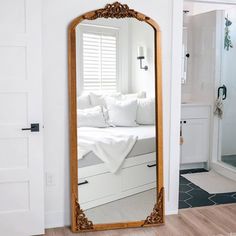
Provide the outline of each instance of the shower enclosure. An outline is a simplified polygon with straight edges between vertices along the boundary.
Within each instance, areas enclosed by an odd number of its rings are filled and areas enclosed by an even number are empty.
[[[224,163],[231,166],[236,167],[236,7],[229,10],[223,11],[222,15],[222,28],[223,40],[222,44],[221,80],[221,84],[226,86],[222,89],[220,89],[220,94],[225,93],[223,103],[223,115],[220,121],[220,144],[219,142],[220,150],[220,160]]]
[[[223,105],[223,113],[222,117],[214,116],[213,121],[213,131],[212,135],[213,139],[212,144],[212,156],[211,167],[219,173],[228,177],[236,180],[236,7],[232,5],[232,8],[225,10],[218,10],[216,19],[215,46],[215,86],[214,90],[215,98],[221,97]]]

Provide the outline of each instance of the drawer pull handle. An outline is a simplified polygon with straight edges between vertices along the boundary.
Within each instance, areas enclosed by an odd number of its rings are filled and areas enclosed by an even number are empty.
[[[78,185],[82,185],[90,183],[86,180],[80,183],[78,183]]]
[[[156,165],[156,164],[149,165],[148,163],[147,167],[150,168],[157,166]]]

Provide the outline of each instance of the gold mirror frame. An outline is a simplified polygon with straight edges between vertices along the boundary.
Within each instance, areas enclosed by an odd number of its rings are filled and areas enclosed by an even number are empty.
[[[162,74],[161,51],[161,32],[157,23],[149,17],[130,8],[125,4],[116,2],[112,4],[108,4],[103,8],[93,11],[88,12],[83,15],[76,18],[70,23],[68,31],[68,70],[69,88],[70,138],[70,171],[71,193],[71,230],[74,232],[79,232],[103,230],[112,229],[149,226],[160,225],[164,223],[164,198],[163,175],[163,136],[162,113]],[[77,108],[76,91],[76,26],[84,20],[94,20],[98,18],[127,18],[134,18],[140,21],[143,21],[150,25],[154,30],[155,40],[155,87],[156,109],[157,113],[156,118],[156,133],[157,141],[156,145],[157,149],[157,163],[156,167],[157,185],[156,203],[153,209],[153,212],[142,221],[129,222],[102,224],[98,224],[94,225],[93,222],[88,219],[80,207],[78,195],[78,172],[77,149],[77,116],[76,112]]]

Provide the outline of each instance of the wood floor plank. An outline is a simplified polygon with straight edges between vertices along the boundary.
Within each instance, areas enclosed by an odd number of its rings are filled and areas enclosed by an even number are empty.
[[[226,232],[229,233],[232,231],[235,231],[236,233],[236,223],[235,215],[230,216],[229,211],[225,211],[224,208],[211,208],[207,209],[199,209],[199,212],[206,217],[212,222],[216,225],[217,225]],[[223,221],[222,222],[222,217],[225,220]],[[232,218],[233,217],[235,218]]]
[[[186,211],[181,213],[181,215],[184,219],[187,222],[193,226],[194,226],[195,229],[197,229],[201,230],[201,234],[199,235],[205,235],[203,234],[209,235],[224,234],[228,233],[221,228],[213,222],[207,217],[203,214],[201,214],[198,210],[192,209],[192,211]]]
[[[169,226],[170,229],[173,229],[169,232],[173,235],[183,235],[194,236],[198,236],[202,233],[201,232],[200,230],[195,228],[194,226],[185,221],[183,217],[180,215],[177,216],[175,215],[171,216],[168,216],[166,221],[166,225]],[[181,232],[180,230],[181,228]]]
[[[180,210],[179,215],[172,215],[166,217],[166,222],[164,226],[156,227],[137,228],[133,229],[128,229],[105,231],[83,233],[79,233],[75,234],[70,231],[69,227],[53,229],[46,230],[45,236],[77,236],[75,235],[84,236],[231,236],[236,235],[236,204],[229,204],[227,205],[223,205],[204,207],[195,208]]]

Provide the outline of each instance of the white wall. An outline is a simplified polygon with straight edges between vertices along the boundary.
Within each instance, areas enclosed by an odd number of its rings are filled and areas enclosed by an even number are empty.
[[[216,47],[220,47],[220,41],[216,37],[217,11],[212,11],[210,12],[204,13],[192,16],[189,16],[187,32],[188,32],[188,52],[190,53],[190,57],[188,60],[188,64],[187,83],[182,86],[182,101],[185,101],[185,97],[194,102],[204,102],[209,104],[213,104],[215,79],[216,55]]]
[[[155,51],[154,46],[154,31],[152,27],[144,23],[137,21],[132,21],[130,25],[130,39],[131,69],[131,92],[135,93],[141,91],[145,91],[148,97],[155,97],[155,82],[154,59],[155,61],[154,54]],[[140,62],[137,58],[137,49],[140,46],[144,47],[145,54],[145,58],[143,61],[143,66],[149,66],[147,71],[140,69]]]
[[[55,185],[45,187],[45,196],[46,226],[51,227],[62,226],[69,223],[70,200],[69,193],[69,134],[68,111],[67,55],[67,28],[70,21],[76,17],[88,11],[103,7],[108,2],[114,2],[112,1],[102,0],[98,1],[90,0],[83,1],[73,0],[68,1],[64,0],[43,0],[43,72],[44,104],[44,124],[45,128],[44,132],[45,136],[44,140],[45,172],[53,173],[55,177]],[[178,184],[179,179],[178,175],[179,163],[179,118],[180,108],[181,44],[181,28],[182,22],[181,17],[182,1],[170,0],[149,0],[147,4],[139,0],[128,0],[120,2],[126,3],[131,7],[149,16],[159,23],[162,31],[162,40],[163,82],[163,94],[164,148],[164,176],[166,213],[176,213],[178,208]],[[172,28],[172,20],[176,22],[176,18],[179,23]]]
[[[214,93],[215,75],[215,65],[216,55],[215,48],[220,46],[219,42],[216,39],[216,23],[217,11],[213,11],[197,15],[192,17],[192,26],[191,31],[193,40],[192,43],[192,50],[191,54],[192,60],[192,77],[193,75],[192,84],[192,96],[194,101],[207,102],[205,103],[213,104]]]
[[[187,44],[186,53],[190,53],[190,57],[186,59],[187,69],[186,78],[185,83],[182,84],[182,102],[186,102],[190,100],[192,100],[192,91],[193,75],[192,77],[193,71],[192,72],[193,68],[193,42],[194,40],[192,32],[192,16],[184,15],[183,23],[184,28],[183,39],[184,40],[185,38],[185,42],[183,41],[183,44],[184,42],[186,46]]]

